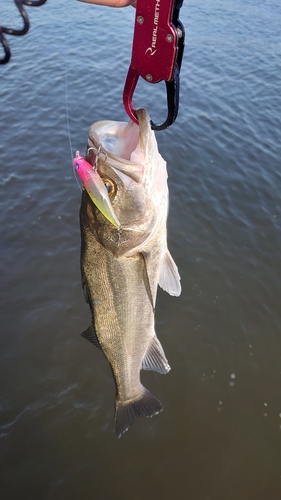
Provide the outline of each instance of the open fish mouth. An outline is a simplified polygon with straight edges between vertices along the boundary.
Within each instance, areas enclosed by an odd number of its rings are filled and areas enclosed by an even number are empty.
[[[100,151],[100,161],[111,167],[120,178],[125,185],[130,185],[131,181],[139,183],[143,181],[144,167],[142,163],[144,159],[145,153],[143,145],[143,139],[147,134],[150,127],[150,121],[145,109],[138,110],[139,126],[133,122],[100,121],[94,124],[90,127],[88,141],[88,151]]]

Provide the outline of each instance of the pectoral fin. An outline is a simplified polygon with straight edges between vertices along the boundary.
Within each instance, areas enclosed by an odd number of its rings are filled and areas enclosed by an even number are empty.
[[[180,276],[176,265],[169,251],[167,250],[162,260],[159,281],[159,285],[162,289],[168,293],[173,296],[179,296],[181,292]]]
[[[154,314],[155,312],[155,308],[152,293],[148,275],[147,263],[146,260],[147,256],[142,251],[140,255],[141,255],[143,259],[144,267],[143,274],[143,278],[146,290],[147,293],[152,306],[153,312]]]
[[[155,335],[152,339],[151,343],[145,356],[142,362],[142,370],[152,370],[162,374],[168,373],[171,369],[166,358],[164,351],[161,344],[159,340]]]

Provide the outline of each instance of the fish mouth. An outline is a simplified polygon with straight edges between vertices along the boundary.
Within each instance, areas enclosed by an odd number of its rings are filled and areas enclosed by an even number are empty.
[[[136,111],[139,121],[139,126],[130,120],[129,122],[105,121],[100,121],[95,123],[90,127],[88,137],[88,150],[100,151],[100,162],[113,169],[125,185],[129,186],[132,182],[141,183],[144,175],[144,167],[143,163],[146,156],[146,143],[145,139],[148,135],[151,127],[149,115],[144,108]]]

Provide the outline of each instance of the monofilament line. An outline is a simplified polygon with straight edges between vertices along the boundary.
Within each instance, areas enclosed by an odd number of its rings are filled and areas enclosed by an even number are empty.
[[[67,38],[66,58],[65,63],[65,94],[66,116],[66,122],[68,135],[70,151],[71,159],[73,174],[75,178],[76,182],[79,187],[80,190],[82,190],[77,178],[75,169],[73,163],[74,154],[73,151],[71,139],[70,129],[69,114],[68,90],[68,63],[69,49],[69,45],[68,36]]]

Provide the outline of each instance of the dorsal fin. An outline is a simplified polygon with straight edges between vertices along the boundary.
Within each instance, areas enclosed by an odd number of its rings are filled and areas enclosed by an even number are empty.
[[[85,338],[86,339],[100,349],[101,349],[101,347],[100,345],[93,325],[92,324],[88,327],[89,328],[80,334],[83,338]]]

